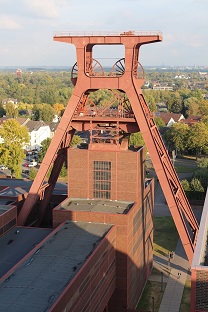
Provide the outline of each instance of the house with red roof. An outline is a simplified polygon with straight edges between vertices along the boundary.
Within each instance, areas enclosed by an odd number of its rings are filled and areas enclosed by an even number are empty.
[[[169,127],[173,125],[174,123],[179,122],[186,119],[185,118],[183,115],[183,114],[172,113],[168,112],[161,112],[158,114],[158,118],[159,116],[164,122],[167,128],[168,127]]]

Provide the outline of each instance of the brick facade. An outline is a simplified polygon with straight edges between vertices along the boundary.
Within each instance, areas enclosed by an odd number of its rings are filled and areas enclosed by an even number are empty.
[[[111,190],[111,199],[113,200],[138,201],[142,196],[144,189],[144,150],[142,149],[136,152],[133,152],[129,150],[121,151],[100,151],[76,149],[68,149],[68,197],[73,198],[73,197],[80,198],[94,198],[93,189],[93,184],[94,180],[93,175],[93,161],[107,161],[112,163],[112,172],[111,181],[112,185]]]
[[[17,208],[14,206],[6,206],[7,205],[3,206],[2,207],[2,211],[5,206],[5,212],[4,211],[1,215],[0,213],[0,236],[4,235],[5,233],[13,227],[16,226],[17,222]]]
[[[61,204],[53,210],[53,223],[55,228],[65,220],[106,223],[115,225],[116,231],[115,244],[116,266],[116,288],[108,303],[108,311],[116,312],[120,312],[135,308],[141,295],[142,291],[152,267],[153,259],[153,223],[152,219],[154,198],[153,197],[154,184],[153,180],[145,189],[144,182],[144,152],[142,148],[139,152],[125,151],[98,152],[86,150],[71,149],[68,154],[69,164],[68,162],[69,172],[68,190],[69,196],[68,201],[72,198],[93,198],[93,161],[108,161],[112,162],[112,177],[111,200],[130,201],[134,203],[127,214],[121,214],[75,210],[67,210],[61,209]],[[99,309],[96,311],[103,311]]]

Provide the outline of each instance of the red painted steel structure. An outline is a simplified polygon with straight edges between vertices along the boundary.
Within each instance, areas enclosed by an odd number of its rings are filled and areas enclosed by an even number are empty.
[[[66,151],[70,144],[75,130],[90,130],[91,131],[101,124],[106,123],[113,128],[117,134],[113,142],[115,149],[119,144],[119,131],[130,133],[140,130],[150,155],[158,178],[162,188],[169,208],[173,218],[189,261],[191,264],[195,246],[198,230],[198,224],[177,176],[158,130],[154,122],[153,116],[149,110],[142,93],[141,88],[144,82],[143,69],[138,61],[140,45],[163,41],[161,32],[133,32],[130,31],[118,34],[104,34],[96,33],[90,34],[56,33],[54,36],[54,41],[64,42],[74,44],[76,48],[77,62],[73,67],[71,79],[75,87],[66,109],[36,177],[32,185],[27,198],[18,217],[18,225],[24,225],[31,211],[40,198],[40,222],[44,216],[45,211],[66,155]],[[119,90],[123,94],[127,94],[130,105],[126,105],[126,100],[123,98],[120,105],[117,109],[117,114],[112,115],[103,110],[98,111],[95,105],[89,103],[89,94],[99,89]],[[101,64],[93,58],[93,45],[123,45],[125,49],[125,58],[118,60],[114,65],[111,72],[107,74],[104,71]],[[44,182],[47,173],[53,164],[53,169],[47,183]],[[103,148],[111,150],[113,144],[105,144]],[[91,135],[91,149],[94,142]]]

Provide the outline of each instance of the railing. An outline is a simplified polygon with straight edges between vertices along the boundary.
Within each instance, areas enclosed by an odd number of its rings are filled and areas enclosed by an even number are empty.
[[[80,36],[78,37],[87,36],[151,36],[155,35],[158,36],[162,36],[162,32],[160,31],[123,31],[119,32],[103,31],[86,31],[88,32],[82,31],[75,32],[73,31],[55,31],[53,35],[55,37],[75,37]]]

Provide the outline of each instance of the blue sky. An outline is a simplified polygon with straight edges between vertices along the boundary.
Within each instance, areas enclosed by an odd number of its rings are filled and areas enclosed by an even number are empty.
[[[172,1],[160,0],[42,0],[0,0],[0,66],[72,66],[76,61],[75,46],[53,41],[53,32],[58,31],[107,31],[118,32],[131,30],[136,31],[161,31],[163,35],[163,42],[142,46],[140,52],[140,62],[145,66],[164,65],[162,66],[176,65],[187,66],[208,65],[208,0],[178,0]],[[123,56],[119,49],[109,50],[97,51],[99,57],[111,57],[117,59]],[[107,64],[112,62],[105,60]]]

